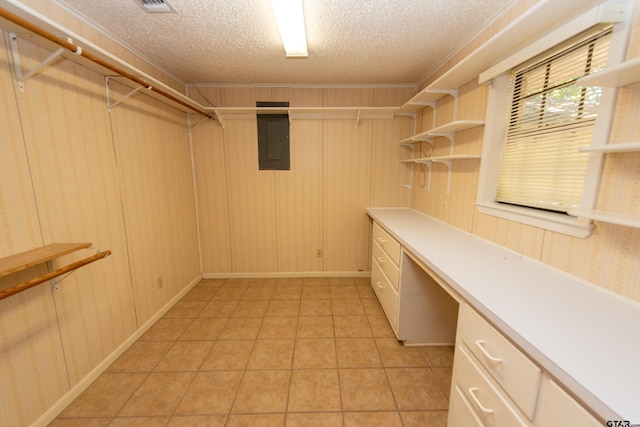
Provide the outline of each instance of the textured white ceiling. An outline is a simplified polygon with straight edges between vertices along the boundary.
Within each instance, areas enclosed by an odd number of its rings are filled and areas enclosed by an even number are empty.
[[[54,0],[115,37],[184,83],[295,84],[383,84],[418,83],[453,52],[509,5],[514,0],[303,0],[309,55],[308,59],[286,59],[269,0],[167,0],[178,12],[170,14],[148,14],[133,0]]]

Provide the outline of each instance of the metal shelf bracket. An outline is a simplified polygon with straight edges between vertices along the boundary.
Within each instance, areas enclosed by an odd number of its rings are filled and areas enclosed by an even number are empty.
[[[115,107],[129,98],[134,95],[142,89],[152,90],[152,86],[145,87],[143,86],[139,86],[133,89],[128,93],[118,100],[112,103],[111,100],[111,93],[109,87],[109,81],[115,77],[109,76],[105,76],[105,80],[107,99],[107,106],[109,113]]]
[[[64,48],[60,48],[54,52],[48,57],[28,72],[23,74],[18,47],[18,38],[16,34],[10,32],[10,39],[11,49],[14,65],[16,78],[18,83],[18,87],[21,92],[24,92],[24,83],[43,69],[54,62],[61,57],[65,50]]]

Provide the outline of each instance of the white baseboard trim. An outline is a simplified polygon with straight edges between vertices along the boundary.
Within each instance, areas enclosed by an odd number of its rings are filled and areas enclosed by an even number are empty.
[[[337,272],[275,272],[253,273],[203,273],[202,278],[205,279],[215,279],[238,278],[287,278],[310,277],[369,277],[371,273],[370,271],[339,271]]]
[[[77,383],[54,404],[35,421],[31,426],[38,427],[44,427],[51,423],[54,419],[86,389],[119,357],[158,320],[170,309],[203,278],[200,273],[182,290],[137,330],[123,342],[110,354],[81,380]]]

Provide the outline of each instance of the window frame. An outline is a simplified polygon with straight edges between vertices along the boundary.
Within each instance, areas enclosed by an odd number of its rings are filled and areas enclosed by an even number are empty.
[[[483,148],[476,204],[476,208],[481,213],[581,238],[587,238],[592,232],[591,220],[575,217],[567,214],[526,207],[504,204],[496,201],[501,152],[508,124],[507,117],[511,107],[511,98],[509,94],[511,84],[510,69],[533,58],[545,50],[561,44],[588,28],[574,24],[581,16],[550,33],[540,37],[554,43],[542,47],[539,41],[526,48],[513,53],[512,58],[505,59],[502,63],[510,64],[509,68],[500,70],[490,69],[493,74],[488,77],[485,71],[480,77],[481,82],[489,81],[489,86]],[[591,145],[606,145],[608,140],[615,110],[616,88],[603,88]],[[596,203],[604,156],[590,153],[580,207],[592,208]],[[633,15],[629,9],[621,23],[614,24],[607,67],[622,62],[625,56],[630,23]],[[554,37],[554,32],[563,38]]]

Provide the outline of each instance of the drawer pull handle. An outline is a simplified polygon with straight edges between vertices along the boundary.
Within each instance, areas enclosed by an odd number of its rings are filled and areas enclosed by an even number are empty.
[[[476,394],[476,393],[478,389],[475,387],[470,387],[468,390],[469,394],[474,401],[478,408],[483,412],[487,414],[493,414],[495,410],[486,408],[479,400]]]
[[[485,348],[484,345],[484,340],[476,340],[475,343],[482,352],[486,358],[495,363],[502,363],[503,359],[492,356]]]
[[[386,260],[382,257],[379,257],[377,258],[380,263],[384,263],[385,261]]]
[[[382,289],[384,287],[382,282],[376,282],[376,283],[378,287],[378,288]]]
[[[386,241],[386,239],[385,239],[381,237],[380,236],[377,240],[381,243],[387,242]]]

